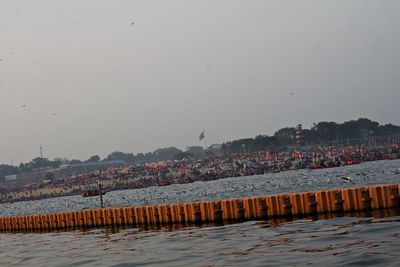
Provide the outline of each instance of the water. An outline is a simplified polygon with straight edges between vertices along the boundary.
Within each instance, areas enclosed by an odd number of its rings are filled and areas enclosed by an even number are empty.
[[[245,177],[229,178],[206,182],[197,182],[189,184],[180,184],[162,187],[157,187],[109,192],[103,198],[106,206],[125,205],[137,205],[167,203],[202,200],[220,199],[238,197],[263,195],[292,192],[307,191],[322,189],[351,187],[374,184],[393,183],[400,183],[400,174],[395,174],[400,167],[400,159],[390,161],[382,161],[370,162],[357,165],[329,169],[292,171]],[[79,210],[99,207],[99,197],[83,197],[79,195],[25,202],[16,202],[12,204],[0,204],[0,216],[13,215]],[[350,176],[353,182],[348,183],[339,177]]]
[[[370,217],[362,218],[345,217],[314,221],[307,219],[277,224],[266,221],[250,222],[220,226],[188,227],[172,231],[167,229],[151,230],[141,230],[134,228],[117,230],[107,229],[98,229],[85,232],[81,231],[59,232],[39,234],[1,234],[0,266],[19,266],[23,265],[38,266],[187,266],[298,266],[311,265],[324,266],[399,266],[400,262],[399,250],[400,246],[400,215],[387,218],[378,218]]]
[[[302,266],[306,265],[331,266],[400,266],[400,209],[389,213],[383,211],[361,214],[352,214],[334,218],[305,218],[294,221],[281,221],[277,220],[255,221],[224,225],[172,226],[153,229],[139,228],[106,228],[87,230],[59,231],[43,233],[0,233],[0,266],[175,266],[241,266],[245,265],[258,266]],[[230,197],[250,196],[331,188],[337,188],[384,183],[400,183],[400,175],[395,174],[400,165],[400,160],[372,162],[353,166],[332,169],[309,171],[292,171],[258,176],[223,179],[215,181],[163,187],[154,187],[137,190],[114,191],[106,194],[105,199],[109,205],[140,204],[187,201],[205,199],[220,199]],[[68,197],[0,205],[0,215],[38,213],[98,207],[98,198],[83,198],[79,196]],[[342,176],[350,176],[353,182],[347,183],[341,179]]]

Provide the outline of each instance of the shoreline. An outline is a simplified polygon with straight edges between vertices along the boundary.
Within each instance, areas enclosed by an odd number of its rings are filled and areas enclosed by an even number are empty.
[[[149,187],[156,186],[161,187],[176,184],[182,184],[193,183],[199,181],[211,181],[228,178],[241,177],[250,177],[255,175],[259,175],[275,173],[279,173],[287,171],[296,171],[307,170],[309,171],[325,169],[335,169],[341,167],[348,167],[369,162],[390,161],[394,159],[385,159],[383,160],[367,161],[349,165],[320,168],[310,168],[288,169],[281,170],[277,172],[275,171],[260,173],[242,173],[239,175],[217,176],[208,177],[205,179],[201,177],[190,176],[180,180],[178,179],[162,183],[158,181],[155,183],[148,183],[147,185],[139,184],[142,186],[137,186],[137,183],[121,183],[117,186],[115,185],[111,187],[110,183],[102,187],[105,192],[124,190],[148,188]],[[11,204],[15,202],[32,201],[46,199],[80,195],[82,191],[82,185],[81,185],[70,188],[60,187],[43,188],[32,191],[21,191],[9,193],[8,196],[9,201],[0,201],[0,204]]]

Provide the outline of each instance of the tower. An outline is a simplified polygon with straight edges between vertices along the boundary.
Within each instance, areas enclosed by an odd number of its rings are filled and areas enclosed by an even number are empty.
[[[300,124],[298,124],[295,129],[295,144],[298,145],[302,145],[302,125]]]

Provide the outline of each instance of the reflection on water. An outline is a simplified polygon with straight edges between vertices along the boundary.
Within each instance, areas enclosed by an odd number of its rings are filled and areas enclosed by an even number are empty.
[[[84,230],[57,231],[37,233],[0,233],[0,266],[129,266],[136,265],[159,266],[260,266],[293,265],[302,266],[310,264],[328,266],[363,266],[367,265],[398,266],[400,262],[399,252],[400,246],[400,210],[393,210],[353,214],[343,214],[339,217],[332,218],[326,215],[285,220],[254,221],[223,225],[178,225],[150,228],[105,228]],[[372,162],[348,167],[310,171],[292,171],[258,176],[223,179],[216,181],[132,190],[110,192],[104,197],[109,205],[160,203],[259,195],[298,191],[306,191],[329,188],[336,188],[383,183],[400,183],[400,176],[395,174],[400,165],[400,160]],[[40,213],[67,210],[76,210],[98,206],[98,198],[68,197],[0,205],[0,215],[15,214]],[[340,176],[351,176],[353,182],[345,183]]]
[[[300,191],[309,191],[321,189],[351,187],[363,185],[386,183],[400,183],[400,175],[396,173],[400,166],[400,160],[382,161],[370,162],[357,165],[329,169],[289,171],[278,173],[245,177],[229,178],[206,182],[199,182],[161,187],[152,187],[141,189],[108,192],[103,198],[107,205],[136,205],[158,203],[167,203],[202,200],[230,198],[235,197],[263,195]],[[78,210],[99,207],[99,197],[84,198],[80,196],[65,197],[26,202],[18,202],[11,204],[0,204],[0,216],[11,215],[53,212],[71,210]],[[348,183],[340,178],[345,176],[351,177],[352,182]]]
[[[389,215],[384,213],[362,214],[369,217],[343,217],[315,220],[307,218],[291,221],[254,221],[227,225],[185,226],[171,228],[165,227],[153,229],[122,228],[118,229],[107,228],[84,231],[78,230],[66,232],[1,234],[0,265],[61,266],[130,266],[134,265],[167,266],[242,266],[246,264],[253,266],[297,265],[302,266],[309,264],[335,266],[363,266],[368,265],[395,266],[400,263],[398,250],[400,246],[400,210],[392,211],[391,217],[380,217]]]

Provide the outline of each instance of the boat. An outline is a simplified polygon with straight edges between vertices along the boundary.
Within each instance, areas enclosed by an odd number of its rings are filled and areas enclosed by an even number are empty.
[[[99,196],[100,194],[99,190],[98,188],[86,187],[85,189],[81,190],[80,194],[82,195],[80,196],[86,197]],[[103,190],[101,191],[102,195],[105,195],[107,191]]]

